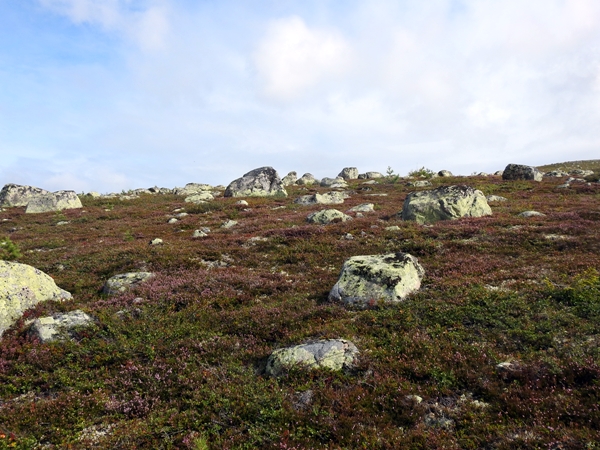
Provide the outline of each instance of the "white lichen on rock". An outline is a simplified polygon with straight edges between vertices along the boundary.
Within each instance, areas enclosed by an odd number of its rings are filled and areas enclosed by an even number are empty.
[[[424,275],[424,270],[415,257],[409,254],[402,252],[382,255],[374,255],[354,256],[344,262],[339,279],[330,292],[329,297],[330,301],[341,301],[350,306],[364,307],[381,301],[386,302],[397,302],[403,300],[411,293],[419,289]]]

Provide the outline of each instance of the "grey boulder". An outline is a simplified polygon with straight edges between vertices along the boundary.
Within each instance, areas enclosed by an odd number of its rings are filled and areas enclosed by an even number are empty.
[[[331,178],[326,177],[321,180],[320,185],[321,187],[340,188],[344,188],[348,187],[347,183],[346,182],[342,177],[332,178]]]
[[[442,170],[438,172],[438,176],[441,177],[452,177],[453,175],[450,171],[446,170]]]
[[[297,179],[298,179],[297,174],[295,171],[290,171],[286,176],[282,178],[282,182],[283,186],[290,186],[296,183]]]
[[[0,336],[7,329],[28,309],[43,301],[53,300],[58,301],[72,298],[70,293],[58,287],[50,276],[31,266],[18,263],[0,260]]]
[[[231,182],[226,189],[224,195],[226,197],[287,197],[287,193],[279,176],[276,170],[271,167],[262,167],[251,171],[247,173],[242,177]]]
[[[383,178],[385,176],[379,172],[371,171],[363,174],[359,174],[358,177],[360,179],[369,179],[367,180]]]
[[[269,356],[265,370],[268,375],[277,376],[294,367],[313,369],[327,369],[336,371],[352,368],[359,353],[358,349],[352,342],[342,339],[328,339],[299,345],[276,350]]]
[[[539,170],[534,167],[524,165],[512,164],[508,164],[504,170],[502,176],[502,180],[527,180],[542,181],[544,175]]]
[[[293,202],[302,205],[327,204],[340,204],[344,203],[344,200],[350,196],[343,192],[328,192],[324,194],[315,193],[317,194],[301,196]]]
[[[301,185],[311,185],[317,183],[318,185],[319,181],[313,175],[309,173],[306,173],[296,181],[296,184]]]
[[[83,311],[79,310],[75,310],[67,313],[55,314],[52,316],[42,317],[35,320],[32,325],[30,332],[33,336],[37,337],[42,343],[46,343],[64,339],[69,337],[69,332],[78,327],[86,327],[94,324],[94,319]]]
[[[312,213],[307,216],[307,220],[309,223],[322,224],[328,224],[340,222],[344,222],[352,219],[352,217],[345,214],[337,210],[333,209],[329,209]]]
[[[518,214],[519,217],[529,218],[532,217],[542,217],[546,215],[537,211],[529,210],[528,211],[524,211]]]
[[[103,289],[103,293],[107,295],[117,295],[122,293],[146,281],[152,277],[154,273],[148,272],[129,272],[131,273],[118,274],[108,279],[105,283]]]
[[[374,210],[374,204],[372,203],[366,203],[355,206],[348,210],[348,212],[373,212]]]
[[[30,186],[13,184],[5,184],[0,193],[0,207],[15,207],[26,206],[32,199],[41,195],[44,195],[50,192],[40,188]]]
[[[425,272],[415,256],[400,252],[382,255],[374,255],[354,256],[344,262],[339,279],[330,291],[329,296],[329,301],[340,301],[348,306],[357,307],[366,307],[381,301],[387,303],[399,302],[406,298],[409,294],[418,290]]]
[[[352,180],[357,179],[359,175],[358,173],[358,169],[355,167],[346,167],[338,174],[338,178],[339,176],[345,180]]]
[[[27,205],[25,213],[42,213],[55,211],[59,211],[67,209],[73,209],[82,208],[83,206],[75,191],[56,191],[58,192],[49,193],[37,196],[31,199]]]
[[[491,215],[492,211],[486,200],[484,194],[480,191],[464,185],[456,186],[444,186],[436,189],[410,193],[405,199],[401,213],[402,220],[413,220],[420,224],[433,223],[442,220],[453,220],[465,217],[479,217]]]

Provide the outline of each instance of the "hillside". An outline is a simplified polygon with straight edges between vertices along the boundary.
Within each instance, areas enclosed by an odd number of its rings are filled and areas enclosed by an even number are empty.
[[[600,171],[600,160],[585,160],[581,161],[571,161],[559,163],[549,164],[536,167],[543,172],[547,172],[560,169],[565,171],[569,171],[578,169],[583,170],[593,170],[597,175]]]
[[[600,184],[576,183],[558,190],[563,180],[507,181],[492,176],[434,178],[431,187],[464,183],[485,193],[507,197],[507,201],[491,203],[492,216],[438,222],[423,226],[397,218],[407,194],[416,190],[401,179],[381,179],[370,185],[350,181],[350,196],[343,205],[303,206],[293,202],[297,196],[332,190],[320,187],[289,186],[287,198],[246,198],[248,206],[235,204],[240,199],[219,197],[208,203],[191,205],[178,195],[144,195],[131,199],[82,197],[84,208],[41,214],[24,214],[24,207],[0,211],[0,233],[17,245],[23,255],[17,260],[49,273],[60,287],[74,294],[72,301],[40,303],[0,338],[0,448],[89,449],[472,449],[597,448],[600,437],[600,277]],[[399,304],[374,304],[357,311],[328,301],[328,293],[337,280],[343,263],[351,256],[383,254],[402,251],[415,256],[426,271],[421,289]],[[351,340],[361,353],[353,370],[346,371],[291,369],[279,378],[265,375],[266,358],[278,348],[331,337]],[[80,308],[97,319],[95,327],[79,329],[74,340],[42,344],[27,332],[31,319]],[[306,223],[308,213],[331,207],[344,211],[370,201],[376,209],[347,222],[319,225]],[[101,291],[106,280],[116,274],[148,270],[156,275],[132,291],[109,297]],[[192,238],[193,230],[209,227],[206,237]],[[546,215],[526,218],[517,215],[529,209]],[[174,223],[166,222],[180,212],[189,213]],[[238,221],[232,228],[220,228],[226,220]],[[163,245],[148,245],[153,238],[162,238]]]

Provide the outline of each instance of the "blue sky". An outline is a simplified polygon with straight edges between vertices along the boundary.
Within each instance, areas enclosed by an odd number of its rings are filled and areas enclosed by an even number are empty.
[[[317,177],[334,176],[345,166],[384,172],[389,165],[400,175],[422,166],[465,174],[503,169],[507,163],[540,164],[569,160],[600,158],[600,3],[596,0],[435,0],[305,1],[68,0],[9,0],[0,3],[0,184],[12,182],[45,188],[105,192],[156,185],[170,187],[196,181],[223,185],[254,168],[270,164],[284,176],[288,171],[311,172]]]

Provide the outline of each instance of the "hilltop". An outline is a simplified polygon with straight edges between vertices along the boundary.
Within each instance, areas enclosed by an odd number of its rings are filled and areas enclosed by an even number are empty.
[[[309,214],[329,207],[293,203],[297,197],[333,191],[327,187],[293,185],[286,187],[288,197],[245,198],[246,205],[217,193],[214,200],[196,204],[184,202],[185,195],[141,193],[124,197],[80,196],[84,208],[29,215],[22,206],[0,211],[0,236],[8,237],[17,261],[47,272],[73,299],[40,303],[3,334],[0,343],[0,448],[141,449],[431,449],[596,448],[600,439],[600,276],[600,183],[575,182],[561,189],[562,178],[545,178],[541,181],[507,181],[498,176],[442,177],[429,179],[430,187],[409,186],[410,180],[389,175],[377,180],[349,180],[344,203],[332,206],[352,216],[352,220],[324,225],[306,223]],[[415,256],[426,272],[420,289],[398,304],[371,303],[367,309],[353,309],[327,299],[345,261],[352,256],[385,254],[403,252]],[[461,183],[507,200],[490,203],[492,215],[421,225],[398,217],[408,193]],[[351,371],[293,369],[277,377],[265,373],[268,356],[277,349],[322,339],[347,339],[361,352]],[[94,326],[77,329],[72,339],[43,344],[29,332],[33,319],[79,309],[95,318]],[[103,292],[104,283],[115,274],[144,271],[155,275],[130,291],[109,295]],[[573,167],[598,171],[600,160],[543,166],[545,170]],[[372,202],[375,211],[356,214],[350,208]],[[519,213],[533,209],[545,215],[522,218]],[[159,237],[161,245],[148,244]]]

